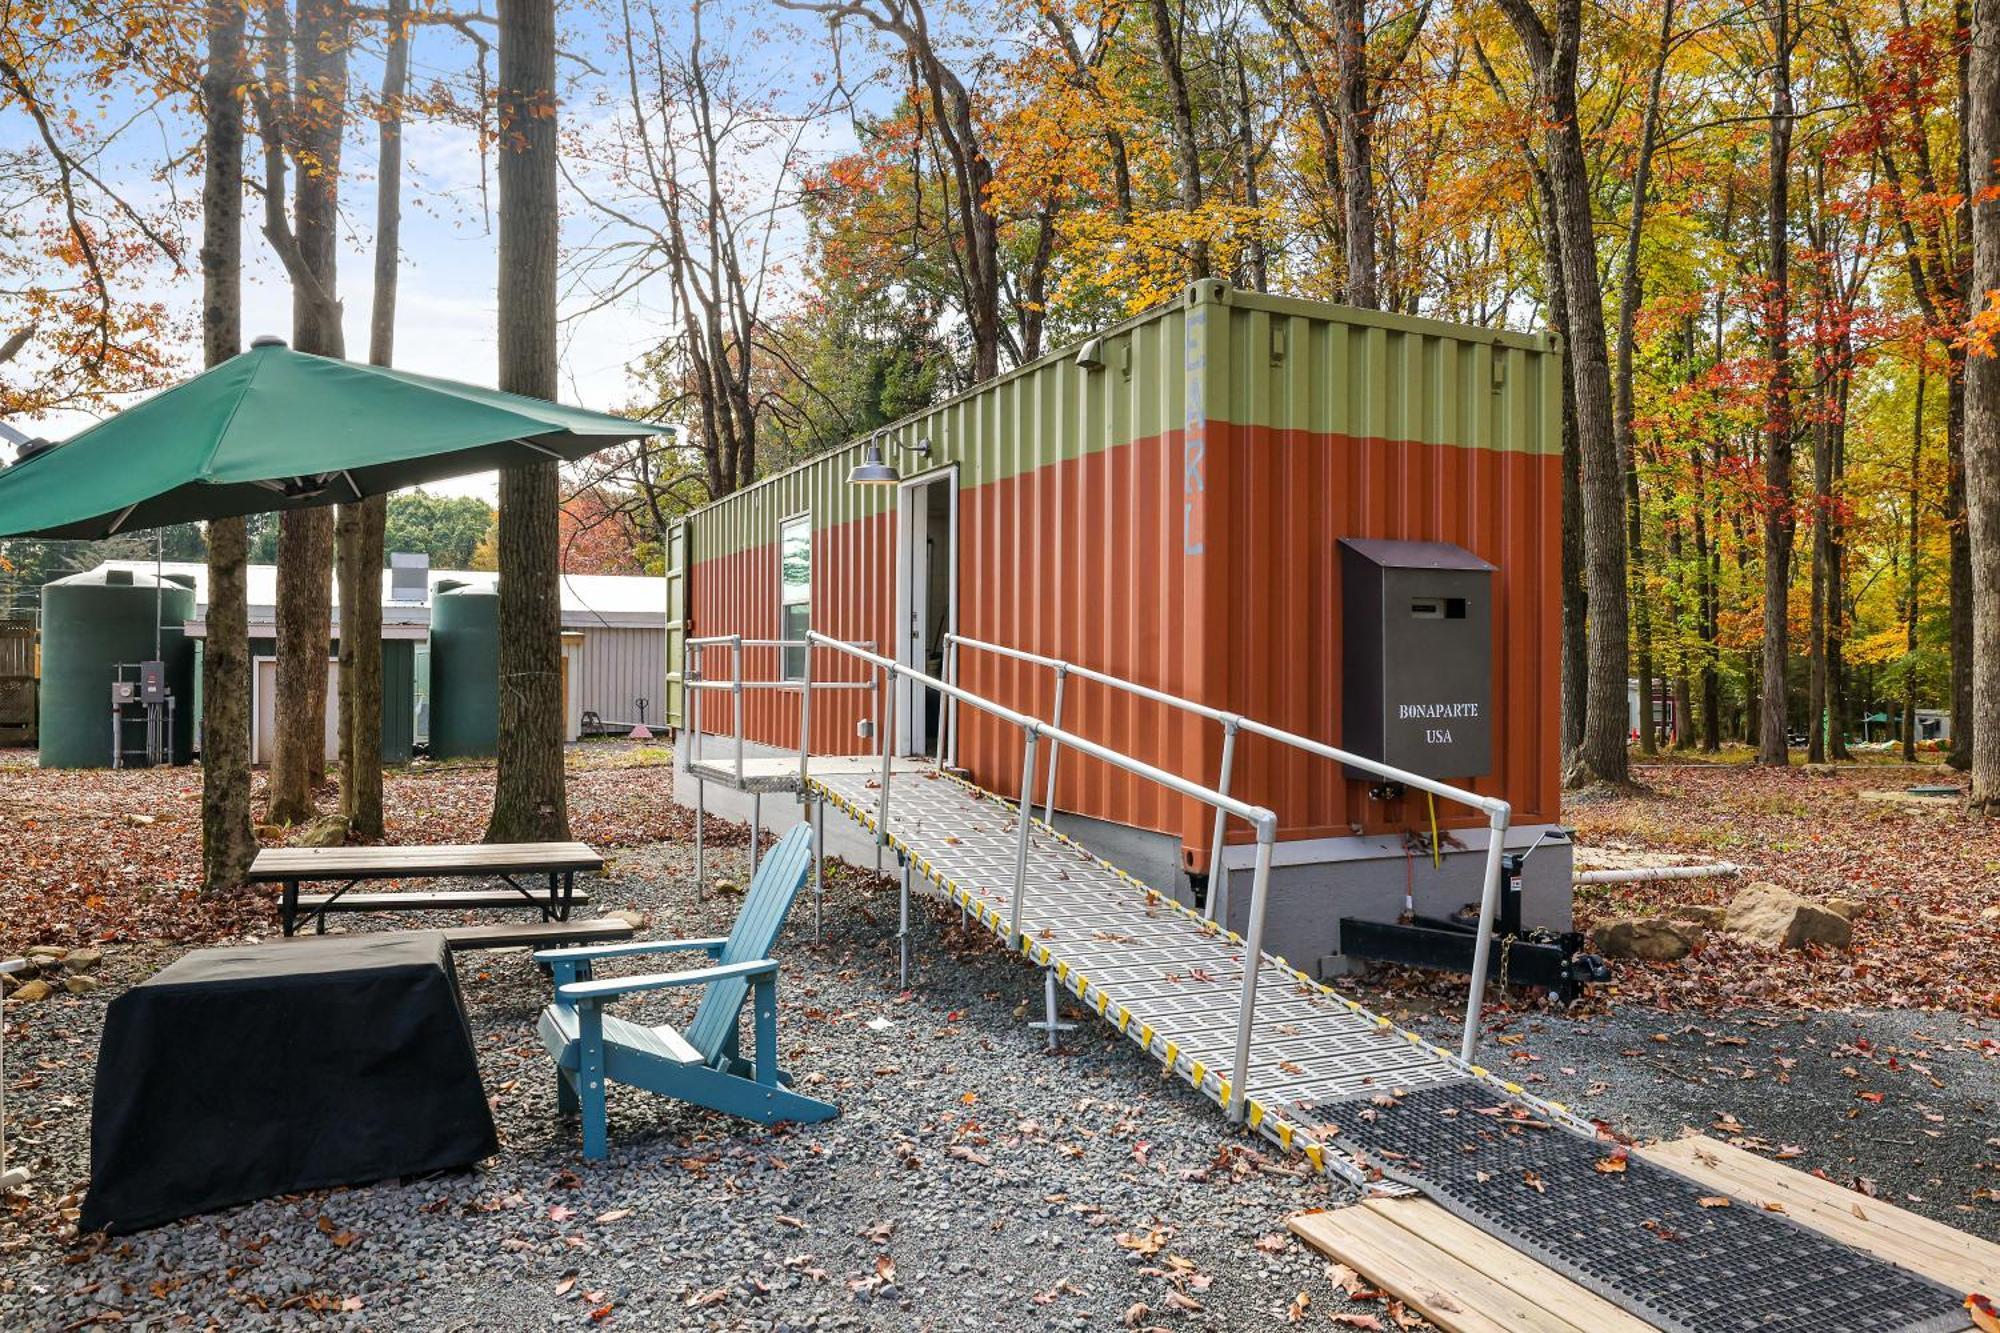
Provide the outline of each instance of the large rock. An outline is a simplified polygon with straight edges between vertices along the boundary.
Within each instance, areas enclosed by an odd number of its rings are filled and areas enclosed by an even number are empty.
[[[66,970],[72,973],[79,973],[94,969],[102,962],[104,956],[102,950],[93,946],[86,946],[71,950],[66,956],[63,964]]]
[[[1845,950],[1852,941],[1852,925],[1846,918],[1822,905],[1770,883],[1760,882],[1748,885],[1731,900],[1725,918],[1725,931],[1754,943],[1775,948],[1800,948],[1809,943]]]
[[[1653,961],[1673,961],[1686,957],[1699,941],[1696,933],[1685,925],[1657,918],[1630,917],[1608,920],[1595,928],[1595,940],[1598,953],[1607,959],[1635,959]]]
[[[1708,929],[1718,929],[1722,927],[1727,910],[1722,906],[1704,905],[1680,905],[1671,909],[1670,919],[1695,923]]]
[[[35,978],[21,984],[9,998],[13,1000],[30,1003],[37,1002],[44,999],[50,994],[52,989],[48,982],[39,978]]]

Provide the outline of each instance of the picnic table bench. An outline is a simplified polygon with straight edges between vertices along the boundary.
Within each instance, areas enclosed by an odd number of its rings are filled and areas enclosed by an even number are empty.
[[[633,932],[628,924],[617,919],[571,920],[572,908],[589,905],[589,895],[575,890],[576,872],[602,870],[603,857],[581,842],[555,842],[262,849],[254,857],[248,880],[282,885],[281,922],[284,936],[295,936],[303,914],[324,935],[327,915],[336,912],[533,908],[541,914],[538,924],[465,927],[444,932],[452,949],[524,947],[626,938]],[[358,885],[386,880],[453,877],[498,879],[506,888],[468,891],[356,893]],[[316,882],[338,885],[329,893],[300,893],[301,885]]]

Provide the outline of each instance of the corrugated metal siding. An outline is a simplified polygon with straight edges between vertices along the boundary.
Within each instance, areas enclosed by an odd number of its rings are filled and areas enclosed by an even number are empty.
[[[1202,286],[1194,297],[1124,325],[1100,339],[1101,370],[1083,371],[1066,350],[898,425],[900,439],[930,439],[931,458],[894,457],[907,475],[952,462],[959,466],[960,632],[1070,660],[1338,743],[1338,537],[1371,536],[1456,541],[1499,565],[1495,703],[1504,735],[1496,774],[1480,787],[1507,795],[1523,820],[1555,817],[1559,361],[1543,340]],[[889,643],[894,609],[894,489],[847,486],[857,444],[703,509],[696,519],[693,635],[777,633],[776,535],[783,517],[812,512],[814,624],[825,632]],[[1279,810],[1288,837],[1393,830],[1428,814],[1373,806],[1328,763],[1267,754],[1245,742],[1234,789]],[[1211,784],[1219,770],[1219,728],[1076,680],[1066,692],[1065,727]],[[1207,811],[1097,763],[1063,757],[1058,807],[1207,843]],[[1054,681],[1041,669],[968,652],[961,664],[968,688],[1046,718]],[[1012,795],[1021,761],[1017,734],[965,713],[960,757],[988,787]],[[859,752],[853,720],[872,711],[865,696],[816,698],[815,749]],[[768,744],[796,745],[796,700],[764,695],[751,705],[749,735]],[[727,731],[726,696],[711,692],[705,730]],[[1441,823],[1469,822],[1440,808]],[[746,674],[770,676],[769,659]]]
[[[618,723],[628,728],[640,720],[636,700],[646,699],[646,721],[653,726],[663,725],[662,710],[666,697],[666,636],[661,629],[613,627],[584,628],[582,650],[573,669],[579,674],[580,710],[595,712],[605,723]]]

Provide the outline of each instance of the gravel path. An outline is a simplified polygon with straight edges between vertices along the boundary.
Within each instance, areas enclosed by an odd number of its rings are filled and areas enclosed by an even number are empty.
[[[472,1172],[258,1203],[103,1244],[68,1236],[61,1216],[86,1175],[91,1069],[105,1002],[173,956],[167,945],[108,949],[99,992],[7,1009],[9,1099],[17,1148],[38,1177],[0,1213],[0,1329],[78,1328],[91,1321],[150,1327],[672,1328],[1109,1329],[1134,1325],[1218,1330],[1291,1328],[1286,1306],[1306,1292],[1316,1324],[1335,1311],[1388,1312],[1342,1299],[1319,1259],[1282,1235],[1289,1212],[1341,1202],[1339,1191],[1228,1130],[1216,1110],[1100,1024],[1085,1023],[1053,1057],[1021,1026],[1040,1003],[1039,977],[939,908],[921,914],[914,987],[895,990],[894,889],[885,879],[846,871],[831,878],[824,942],[813,947],[803,904],[780,953],[783,1062],[844,1114],[828,1125],[768,1132],[619,1087],[611,1092],[611,1160],[586,1167],[572,1126],[556,1121],[553,1074],[532,1030],[547,984],[522,954],[464,955],[459,968],[504,1151]],[[1992,1237],[2000,1205],[1972,1195],[1995,1186],[1996,1028],[1956,1017],[1897,1013],[1746,1015],[1696,1021],[1626,1008],[1588,1021],[1517,1017],[1505,1048],[1519,1075],[1632,1133],[1670,1133],[1733,1114],[1747,1135],[1807,1149],[1799,1165],[1872,1180],[1883,1196]],[[596,905],[645,911],[656,935],[724,933],[740,900],[727,894],[694,901],[684,849],[665,844],[616,853]],[[673,999],[635,1005],[661,1022],[686,1015]],[[1412,1016],[1441,1039],[1454,1027],[1448,1012]],[[711,847],[712,869],[729,876],[741,854]],[[355,929],[411,925],[410,918],[355,918]]]

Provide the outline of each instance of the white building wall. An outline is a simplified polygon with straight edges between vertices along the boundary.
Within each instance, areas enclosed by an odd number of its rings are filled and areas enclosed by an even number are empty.
[[[665,694],[665,638],[663,628],[597,627],[585,627],[580,666],[580,709],[596,713],[606,724],[617,724],[625,730],[640,720],[636,699],[646,698],[645,722],[655,728],[662,726]]]

